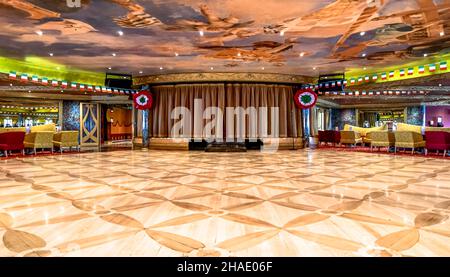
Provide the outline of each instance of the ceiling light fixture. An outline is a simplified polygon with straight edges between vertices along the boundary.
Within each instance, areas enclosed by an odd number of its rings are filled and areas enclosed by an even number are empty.
[[[158,68],[161,70],[163,70],[163,67]]]
[[[364,31],[360,32],[360,36],[364,36],[366,33],[367,32]]]
[[[241,57],[241,53],[239,51],[237,55],[239,57]]]
[[[122,30],[118,30],[120,31],[117,31],[117,33],[119,36],[123,36],[124,34]]]
[[[112,53],[112,56],[116,57],[114,56],[118,55],[116,53]]]
[[[425,57],[427,57],[429,55],[425,53],[424,56]]]
[[[304,57],[305,56],[305,52],[301,52],[299,55],[300,57]]]
[[[265,67],[260,68],[263,70],[265,70]]]
[[[210,67],[210,70],[214,70],[214,67]]]
[[[313,66],[313,70],[316,70],[318,68],[314,67]]]
[[[366,57],[366,55],[368,54],[364,53],[363,52],[362,57]]]
[[[110,70],[113,68],[109,67],[107,68]]]
[[[204,31],[203,30],[199,30],[199,34],[200,36],[204,36]]]
[[[43,35],[43,31],[39,30],[37,30],[36,33],[37,35],[42,36]]]
[[[139,74],[143,74],[143,71],[139,71]]]
[[[10,86],[13,86],[12,82],[11,84],[10,82]]]
[[[54,54],[53,53],[49,53],[49,56],[54,56]]]
[[[178,57],[179,55],[179,53],[175,52],[175,56]]]
[[[443,31],[441,32],[440,33],[441,38],[443,36],[445,36],[445,32]]]

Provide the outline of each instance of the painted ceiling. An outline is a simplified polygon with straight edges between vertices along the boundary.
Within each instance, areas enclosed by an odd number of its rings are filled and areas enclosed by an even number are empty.
[[[450,0],[256,0],[79,0],[0,0],[0,56],[11,58],[39,65],[64,65],[66,69],[100,72],[110,71],[137,75],[170,72],[199,72],[211,70],[225,72],[269,72],[311,75],[322,73],[338,72],[367,67],[373,69],[419,61],[436,60],[447,54],[450,47]]]

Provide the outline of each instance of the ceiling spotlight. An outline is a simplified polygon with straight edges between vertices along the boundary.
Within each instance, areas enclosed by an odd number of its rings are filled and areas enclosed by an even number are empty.
[[[139,71],[139,74],[143,74],[143,71]]]
[[[426,57],[429,55],[425,53],[423,56]]]
[[[175,56],[178,57],[179,55],[179,53],[175,52]]]
[[[441,32],[440,33],[441,38],[443,36],[445,36],[445,32],[443,31]]]
[[[204,31],[203,30],[199,30],[199,34],[200,36],[204,36]]]
[[[363,31],[361,33],[360,31],[360,36],[363,36],[367,33]]]
[[[161,70],[163,70],[163,67],[158,68]]]
[[[366,57],[366,55],[368,54],[364,53],[363,52],[362,57]]]
[[[113,55],[115,58],[116,54],[117,53],[112,53],[112,57]]]
[[[107,68],[110,70],[113,68],[109,67]]]
[[[302,52],[298,55],[301,57],[304,57],[305,53],[306,52]]]
[[[54,56],[54,54],[53,53],[49,53],[49,56]]]
[[[40,30],[37,30],[36,33],[37,35],[42,36],[43,34],[44,33]]]
[[[123,31],[119,30],[118,32],[117,30],[117,34],[120,36],[123,36],[124,35]]]

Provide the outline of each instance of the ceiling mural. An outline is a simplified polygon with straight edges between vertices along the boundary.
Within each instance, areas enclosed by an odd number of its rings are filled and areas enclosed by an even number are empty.
[[[264,0],[204,0],[38,0],[0,0],[0,56],[24,60],[29,57],[37,57],[75,69],[99,72],[111,71],[137,75],[170,72],[195,72],[211,70],[225,72],[270,72],[313,75],[366,67],[375,68],[423,60],[435,60],[448,53],[450,46],[450,0]]]

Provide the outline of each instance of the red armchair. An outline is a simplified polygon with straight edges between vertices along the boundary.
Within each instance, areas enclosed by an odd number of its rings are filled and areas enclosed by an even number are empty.
[[[331,130],[328,130],[324,131],[319,131],[319,146],[321,142],[325,142],[325,144],[331,143],[334,145],[340,142],[340,132],[338,131]]]
[[[6,132],[4,133],[0,133],[0,150],[4,151],[6,157],[7,155],[8,157],[8,151],[12,151],[21,150],[23,154],[24,149],[24,145],[23,143],[25,135],[25,132]]]
[[[449,132],[441,131],[426,131],[425,134],[426,145],[425,150],[426,148],[426,155],[428,152],[428,150],[434,150],[438,151],[443,150],[444,152],[444,157],[448,151],[446,150],[450,150],[450,134]]]

